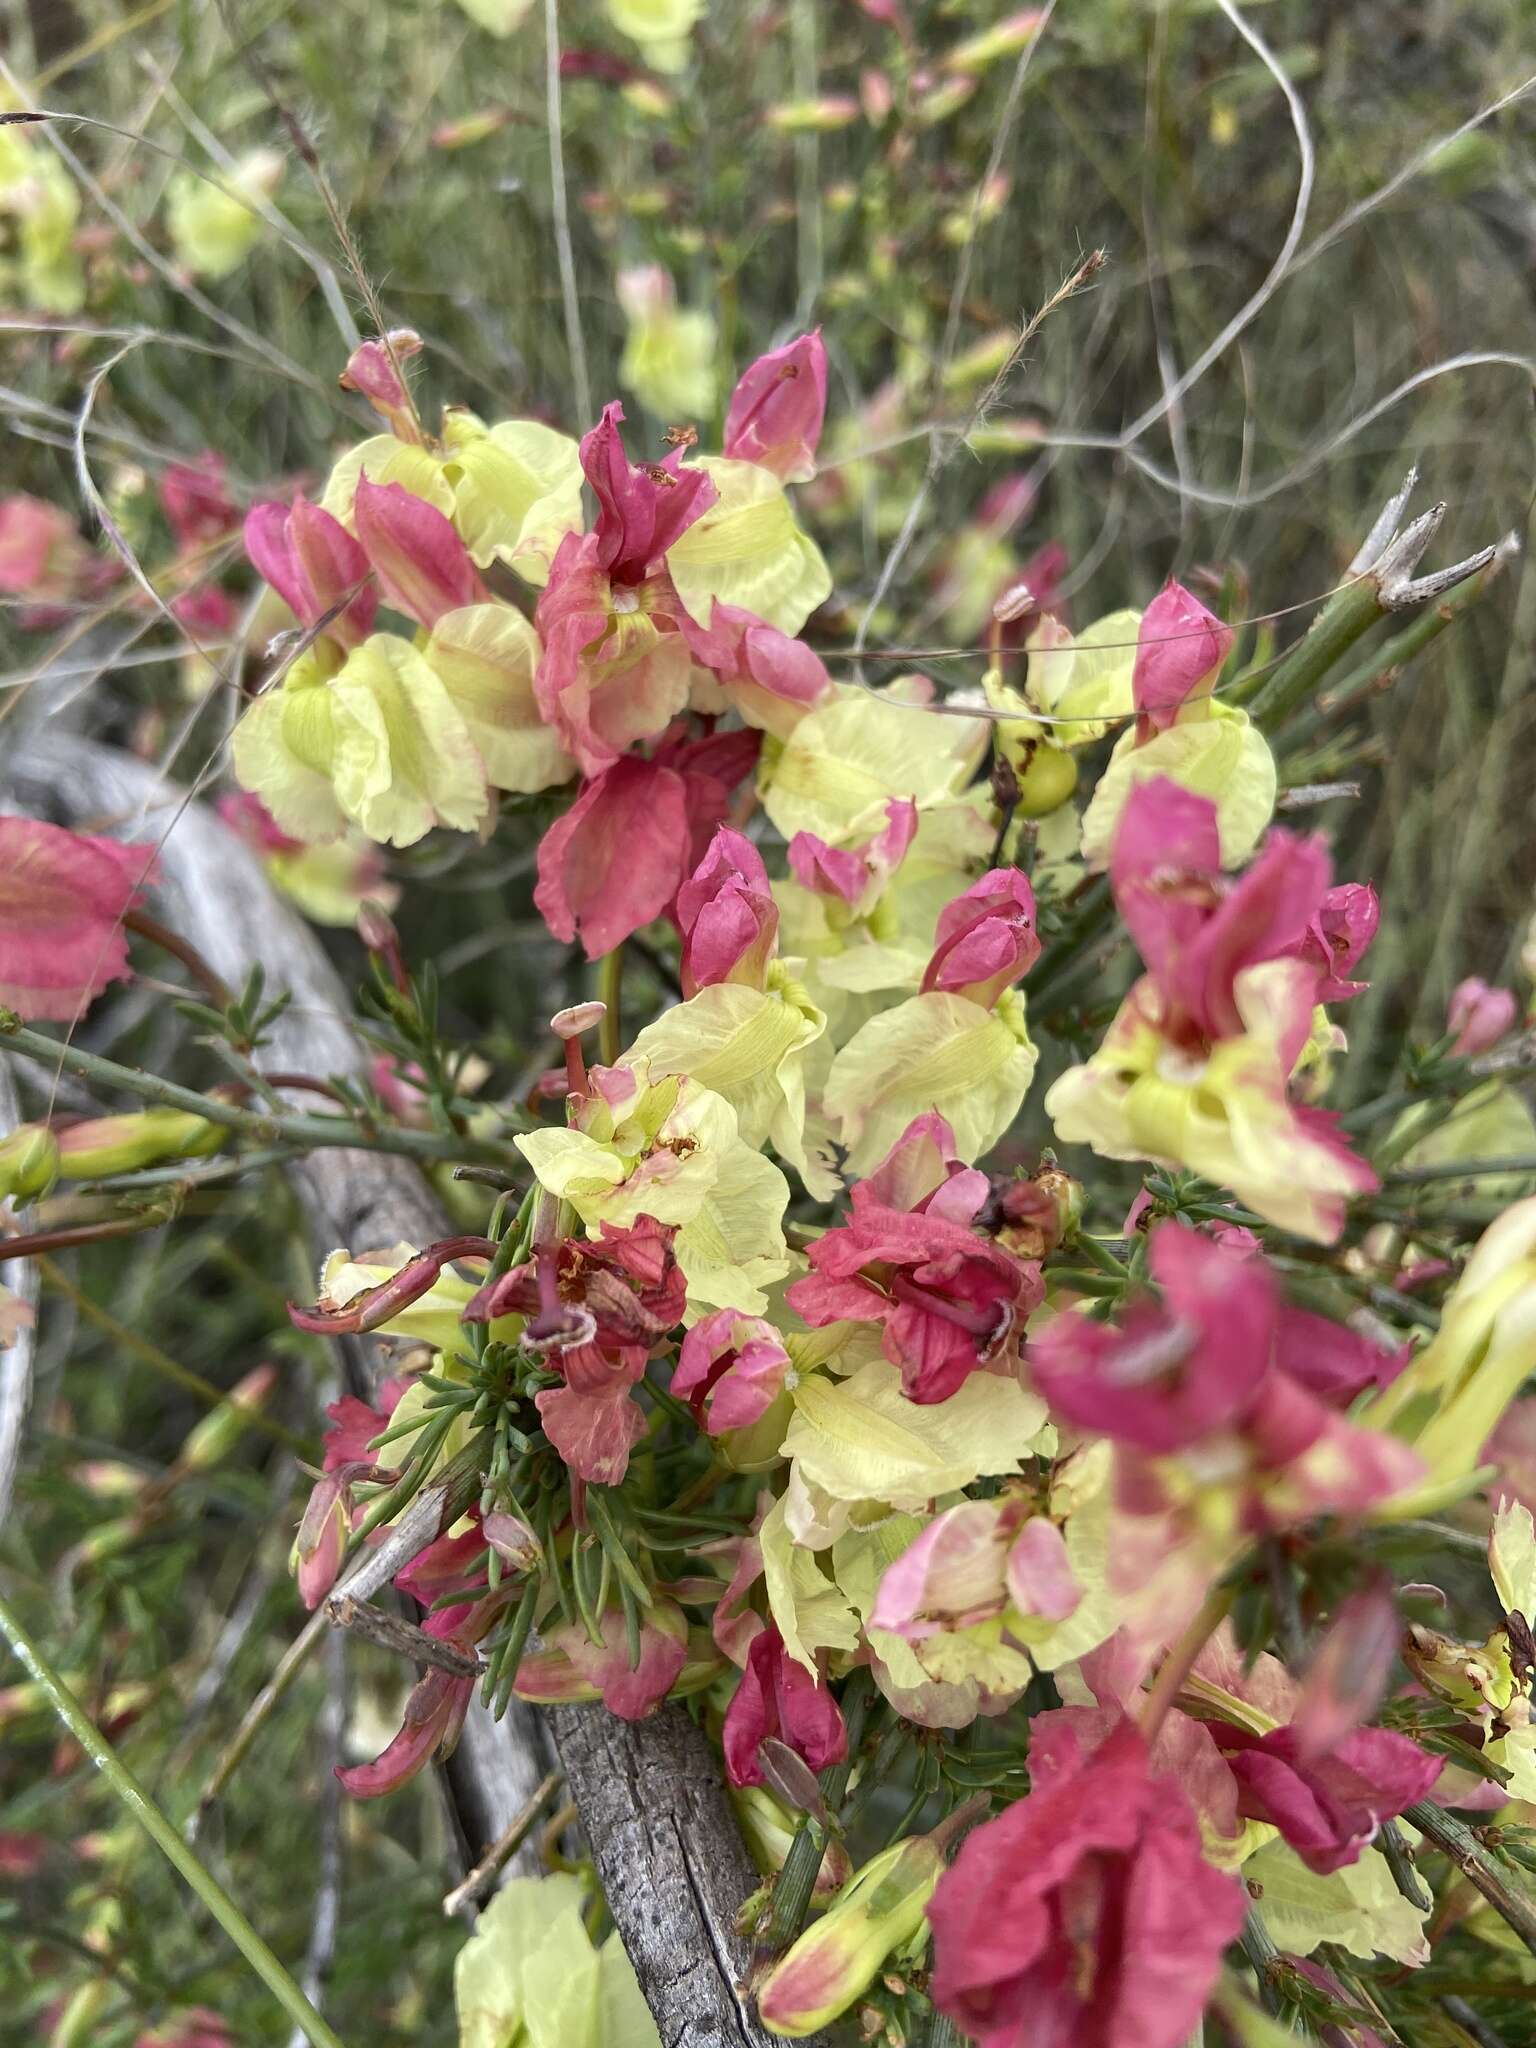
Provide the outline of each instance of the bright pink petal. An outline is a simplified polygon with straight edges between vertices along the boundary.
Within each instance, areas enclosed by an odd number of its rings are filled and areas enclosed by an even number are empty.
[[[554,936],[567,941],[579,936],[588,959],[597,959],[663,912],[673,900],[684,877],[689,845],[688,795],[682,777],[657,763],[627,756],[586,784],[570,809],[547,830],[539,846],[535,902]]]
[[[828,363],[819,328],[759,357],[741,376],[731,398],[725,422],[724,453],[728,458],[749,461],[771,470],[787,483],[811,478],[825,414]]]
[[[468,552],[449,520],[434,506],[398,484],[374,485],[363,475],[358,482],[353,507],[358,539],[377,576],[386,600],[428,630],[446,613],[487,601],[488,596]]]
[[[70,1023],[108,984],[128,976],[128,949],[121,919],[141,901],[141,887],[154,878],[154,848],[83,834],[26,818],[0,815],[0,1001],[28,1020],[45,1019]]]
[[[1143,738],[1174,724],[1180,707],[1203,686],[1212,684],[1233,643],[1233,633],[1181,584],[1171,579],[1143,614],[1132,680],[1133,699],[1141,717],[1138,729]]]

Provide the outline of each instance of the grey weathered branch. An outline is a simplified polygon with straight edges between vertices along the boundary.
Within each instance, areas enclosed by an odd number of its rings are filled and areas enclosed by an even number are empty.
[[[496,1724],[475,1704],[447,1775],[471,1859],[510,1828],[547,1775],[549,1734],[594,1855],[613,1916],[667,2048],[771,2048],[739,1988],[749,1958],[732,1922],[757,1880],[726,1802],[716,1758],[703,1732],[675,1705],[636,1725],[618,1721],[598,1706],[559,1709],[546,1722],[515,1701],[505,1720]],[[294,997],[260,1056],[269,1070],[357,1074],[366,1061],[339,981],[314,936],[277,903],[256,861],[209,811],[192,804],[176,821],[162,852],[158,914],[195,945],[224,980],[238,988],[255,961],[264,965],[270,990],[289,989]],[[336,1149],[311,1154],[291,1171],[316,1246],[367,1249],[405,1240],[420,1244],[450,1234],[449,1222],[418,1170],[404,1158]],[[61,822],[122,830],[149,810],[133,836],[158,838],[172,818],[181,792],[164,790],[150,770],[110,749],[45,734],[26,743],[5,765],[9,800]],[[357,1340],[346,1340],[348,1370],[359,1389],[368,1385],[370,1364]]]

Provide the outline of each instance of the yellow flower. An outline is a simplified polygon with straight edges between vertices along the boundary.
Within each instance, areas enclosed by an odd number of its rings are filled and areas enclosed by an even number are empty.
[[[1344,1145],[1297,1113],[1286,1098],[1290,1074],[1282,1051],[1293,1007],[1310,1002],[1311,974],[1299,961],[1278,960],[1247,969],[1234,985],[1245,1034],[1218,1042],[1203,1059],[1169,1044],[1158,1027],[1159,997],[1149,977],[1138,983],[1122,1005],[1097,1054],[1062,1074],[1045,1096],[1045,1108],[1063,1142],[1089,1144],[1100,1156],[1188,1167],[1227,1188],[1268,1220],[1324,1243],[1337,1238],[1348,1198],[1376,1184],[1367,1166]]]
[[[593,1092],[581,1100],[572,1129],[540,1129],[514,1140],[544,1188],[572,1206],[591,1236],[599,1236],[602,1222],[631,1226],[642,1214],[679,1227],[675,1250],[694,1303],[762,1314],[767,1302],[761,1288],[789,1272],[789,1259],[781,1225],[790,1190],[781,1171],[740,1137],[736,1113],[724,1098],[688,1077],[664,1076],[653,1081],[646,1058],[632,1054],[623,1066],[593,1070]]]
[[[492,788],[531,794],[574,778],[575,765],[540,715],[532,685],[542,651],[536,631],[518,610],[506,604],[477,604],[444,614],[433,628],[422,653],[465,722]]]
[[[560,540],[582,526],[582,475],[576,441],[536,421],[508,420],[488,426],[467,410],[454,408],[444,413],[442,450],[433,450],[383,434],[372,436],[339,459],[332,470],[320,505],[352,531],[356,485],[364,472],[373,484],[399,483],[449,518],[478,567],[502,560],[532,586],[543,587]]]
[[[590,1888],[576,1875],[563,1872],[543,1877],[509,1879],[486,1905],[455,1964],[454,1985],[461,2048],[660,2048],[659,2036],[628,1957],[616,1932],[596,1946],[586,1927]]]
[[[656,70],[668,73],[681,72],[688,62],[688,34],[707,9],[707,0],[606,0],[606,11],[611,22],[622,33],[639,44],[643,59]]]
[[[1358,1419],[1366,1426],[1385,1429],[1414,1447],[1429,1469],[1423,1485],[1389,1503],[1393,1517],[1418,1517],[1464,1494],[1475,1479],[1483,1444],[1536,1365],[1536,1196],[1517,1203],[1484,1232],[1445,1303],[1438,1332]]]
[[[986,721],[930,713],[892,688],[879,695],[847,685],[803,718],[782,744],[765,744],[758,790],[769,819],[786,839],[805,830],[838,847],[876,830],[889,799],[911,799],[922,813],[958,801],[986,754],[991,732]]]
[[[338,837],[350,820],[376,841],[408,847],[439,823],[464,831],[476,830],[489,811],[485,769],[467,723],[441,679],[411,643],[392,634],[374,634],[335,667],[335,654],[317,646],[293,666],[279,688],[256,700],[237,726],[233,741],[233,761],[241,784],[261,797],[282,831],[309,841]]]
[[[1133,787],[1162,776],[1216,802],[1223,864],[1230,867],[1242,864],[1257,846],[1272,815],[1276,796],[1276,767],[1267,743],[1244,711],[1203,695],[1186,700],[1176,723],[1139,745],[1134,726],[1119,739],[1083,815],[1083,855],[1090,865],[1105,866],[1118,820]]]
[[[620,382],[654,414],[670,422],[689,422],[711,414],[715,405],[717,325],[712,315],[700,310],[678,310],[671,274],[657,264],[619,271],[615,290],[629,327],[619,370]]]
[[[262,235],[265,226],[254,202],[269,198],[281,181],[285,161],[273,150],[257,150],[246,155],[218,185],[184,168],[174,172],[167,187],[166,224],[178,261],[194,275],[218,282],[238,269]]]
[[[709,627],[715,601],[749,611],[789,635],[798,634],[809,615],[832,591],[831,575],[817,545],[798,527],[781,483],[772,472],[752,463],[705,456],[691,466],[705,471],[718,492],[717,501],[687,528],[667,552],[666,562],[682,605],[699,625]]]
[[[1028,1088],[1039,1055],[1028,1033],[1022,992],[1006,989],[991,1011],[963,996],[936,992],[920,993],[864,1022],[833,1060],[824,1093],[825,1111],[839,1122],[850,1171],[859,1176],[871,1172],[916,1116],[935,1109],[953,1126],[957,1156],[973,1162],[1006,1132]]]
[[[39,311],[66,315],[78,311],[85,299],[84,275],[73,243],[80,210],[80,194],[62,161],[45,141],[35,141],[16,127],[0,130],[0,213],[17,221],[17,290],[21,301]]]
[[[826,1021],[788,971],[788,963],[773,962],[766,993],[746,984],[724,983],[707,986],[645,1027],[634,1042],[630,1057],[645,1059],[652,1076],[685,1075],[722,1096],[737,1113],[739,1137],[750,1147],[770,1142],[817,1199],[832,1199],[841,1184],[836,1174],[806,1153],[805,1051],[824,1032]]]

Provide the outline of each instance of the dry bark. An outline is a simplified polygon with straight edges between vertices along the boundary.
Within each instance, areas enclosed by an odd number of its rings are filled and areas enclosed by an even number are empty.
[[[771,2048],[738,1991],[748,1956],[731,1923],[757,1880],[727,1805],[715,1755],[701,1730],[676,1706],[637,1724],[622,1723],[597,1706],[561,1709],[544,1719],[515,1701],[504,1721],[495,1723],[476,1703],[448,1772],[450,1792],[472,1860],[509,1827],[544,1778],[550,1735],[594,1855],[613,1916],[667,2048]],[[9,798],[26,810],[72,825],[157,841],[175,819],[162,851],[156,914],[195,945],[227,983],[238,988],[259,960],[271,994],[286,988],[294,997],[259,1056],[264,1068],[325,1075],[360,1072],[366,1059],[340,982],[314,935],[276,899],[257,862],[212,813],[195,803],[176,816],[180,792],[167,790],[145,766],[110,748],[45,733],[28,741],[4,766]],[[363,1151],[328,1149],[312,1154],[291,1171],[317,1251],[340,1245],[359,1250],[449,1236],[451,1227],[425,1180],[410,1161]],[[373,1376],[364,1348],[348,1340],[346,1370],[361,1391]],[[526,1869],[537,1857],[532,1842],[519,1853]]]

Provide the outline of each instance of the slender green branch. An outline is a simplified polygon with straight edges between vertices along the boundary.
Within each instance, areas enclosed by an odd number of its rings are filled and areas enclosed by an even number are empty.
[[[600,1055],[605,1065],[616,1065],[623,1047],[622,978],[624,946],[622,942],[601,958],[598,966],[597,987],[598,997],[606,1006],[600,1029]]]
[[[7,1602],[0,1596],[0,1629],[20,1663],[46,1694],[56,1714],[104,1778],[117,1799],[137,1821],[234,1944],[282,2008],[314,2048],[344,2048],[342,2043],[243,1913],[172,1826],[86,1714],[25,1629]]]
[[[1532,1953],[1536,1955],[1536,1903],[1509,1883],[1471,1830],[1455,1817],[1429,1802],[1418,1802],[1406,1809],[1403,1817],[1437,1846],[1518,1934]]]
[[[1268,732],[1280,726],[1307,698],[1348,649],[1384,615],[1375,579],[1365,575],[1337,592],[1320,613],[1308,633],[1277,666],[1254,697],[1250,708],[1253,722]]]
[[[1319,698],[1307,712],[1288,729],[1287,740],[1293,745],[1309,737],[1323,720],[1350,708],[1393,679],[1405,666],[1480,599],[1499,566],[1497,560],[1437,604],[1429,607],[1355,666]]]
[[[23,1026],[13,1013],[0,1007],[0,1045],[100,1088],[124,1090],[144,1101],[175,1108],[250,1137],[268,1147],[278,1140],[302,1149],[341,1147],[365,1149],[432,1161],[495,1160],[503,1156],[497,1147],[435,1132],[388,1125],[363,1125],[348,1117],[272,1113],[232,1104],[135,1068],[128,1067]]]

